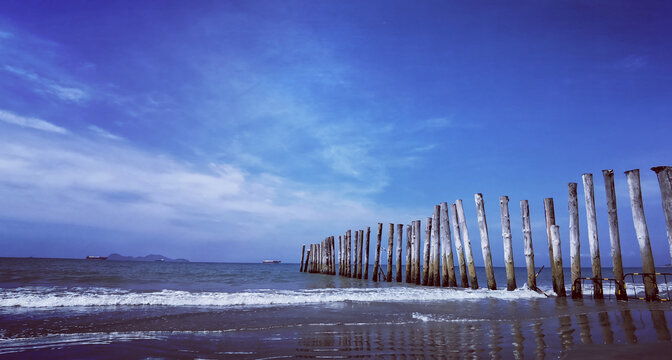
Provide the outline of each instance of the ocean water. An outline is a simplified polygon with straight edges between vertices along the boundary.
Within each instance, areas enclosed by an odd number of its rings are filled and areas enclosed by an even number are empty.
[[[525,289],[525,268],[516,268],[519,290],[507,292],[504,268],[495,268],[499,290],[450,289],[353,279],[328,275],[300,273],[297,264],[253,264],[136,262],[81,260],[0,258],[0,358],[25,359],[137,359],[160,358],[196,359],[363,358],[413,359],[420,358],[632,358],[637,357],[668,358],[671,350],[672,302],[616,301],[613,296],[603,300],[556,298],[551,290],[550,271],[544,269],[538,279],[538,284],[549,296]],[[479,285],[486,285],[484,270],[479,268]],[[628,290],[632,295],[642,290],[630,283]],[[610,270],[605,268],[602,276],[611,277]],[[566,286],[569,291],[569,274],[566,268]],[[591,269],[583,269],[584,275],[589,276]]]

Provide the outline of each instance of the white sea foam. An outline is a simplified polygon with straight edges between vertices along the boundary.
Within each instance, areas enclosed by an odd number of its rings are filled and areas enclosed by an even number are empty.
[[[490,299],[513,300],[540,298],[545,296],[529,290],[519,289],[514,291],[481,289],[477,290],[463,289],[399,287],[387,288],[338,288],[307,290],[260,290],[237,292],[194,292],[167,290],[156,292],[135,292],[117,289],[95,288],[81,289],[65,289],[30,287],[31,288],[0,289],[0,308],[15,307],[38,308],[95,306],[206,306],[221,307],[244,306],[268,306],[306,304],[321,304],[351,302],[423,302]]]

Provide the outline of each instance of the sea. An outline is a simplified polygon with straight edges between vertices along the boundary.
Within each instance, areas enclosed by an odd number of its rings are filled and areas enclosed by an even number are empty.
[[[299,272],[299,264],[182,263],[63,259],[0,258],[0,359],[269,359],[302,358],[322,359],[371,358],[398,359],[599,359],[672,359],[672,302],[617,301],[605,284],[605,300],[594,300],[589,294],[583,299],[559,298],[552,291],[550,270],[543,270],[536,281],[545,294],[525,288],[526,273],[524,268],[516,268],[518,290],[507,292],[505,268],[495,268],[498,290],[430,287],[396,282],[381,282]],[[642,290],[635,282],[628,284],[629,296],[641,295]],[[481,286],[486,284],[484,269],[478,269]],[[570,291],[569,269],[565,269],[566,290]],[[604,268],[603,277],[611,277],[610,269]],[[590,276],[590,269],[583,269],[583,276]],[[635,268],[625,272],[642,271]]]

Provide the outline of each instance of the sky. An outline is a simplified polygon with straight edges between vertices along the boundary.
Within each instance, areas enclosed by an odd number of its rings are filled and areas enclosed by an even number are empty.
[[[483,192],[494,265],[504,265],[498,196],[509,195],[515,265],[524,266],[519,201],[530,200],[536,267],[549,263],[542,199],[553,196],[565,265],[569,266],[567,183],[578,181],[582,266],[590,266],[581,173],[594,173],[600,247],[603,267],[611,264],[602,169],[614,169],[624,265],[641,266],[624,171],[640,168],[644,203],[656,265],[670,262],[659,188],[652,166],[672,165],[672,24],[672,4],[664,1],[201,1],[4,1],[0,11],[0,256],[77,258],[114,253],[137,256],[155,253],[197,261],[256,262],[266,258],[298,263],[302,245],[370,226],[374,234],[378,223],[406,223],[431,216],[435,204],[463,199],[476,264],[483,265],[473,195]]]

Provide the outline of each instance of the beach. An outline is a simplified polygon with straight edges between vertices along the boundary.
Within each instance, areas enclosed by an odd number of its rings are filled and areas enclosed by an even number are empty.
[[[239,358],[243,359],[302,358],[596,358],[632,358],[633,354],[649,354],[654,358],[664,358],[665,351],[671,350],[672,308],[668,302],[618,301],[612,296],[601,300],[548,297],[523,288],[511,292],[501,288],[495,291],[425,287],[298,272],[298,264],[173,263],[47,259],[1,258],[0,266],[0,356],[4,358],[134,359],[155,358]],[[542,273],[538,278],[540,288],[551,294],[550,275]],[[497,277],[505,277],[504,268],[496,268]],[[515,269],[522,276],[526,269]]]

